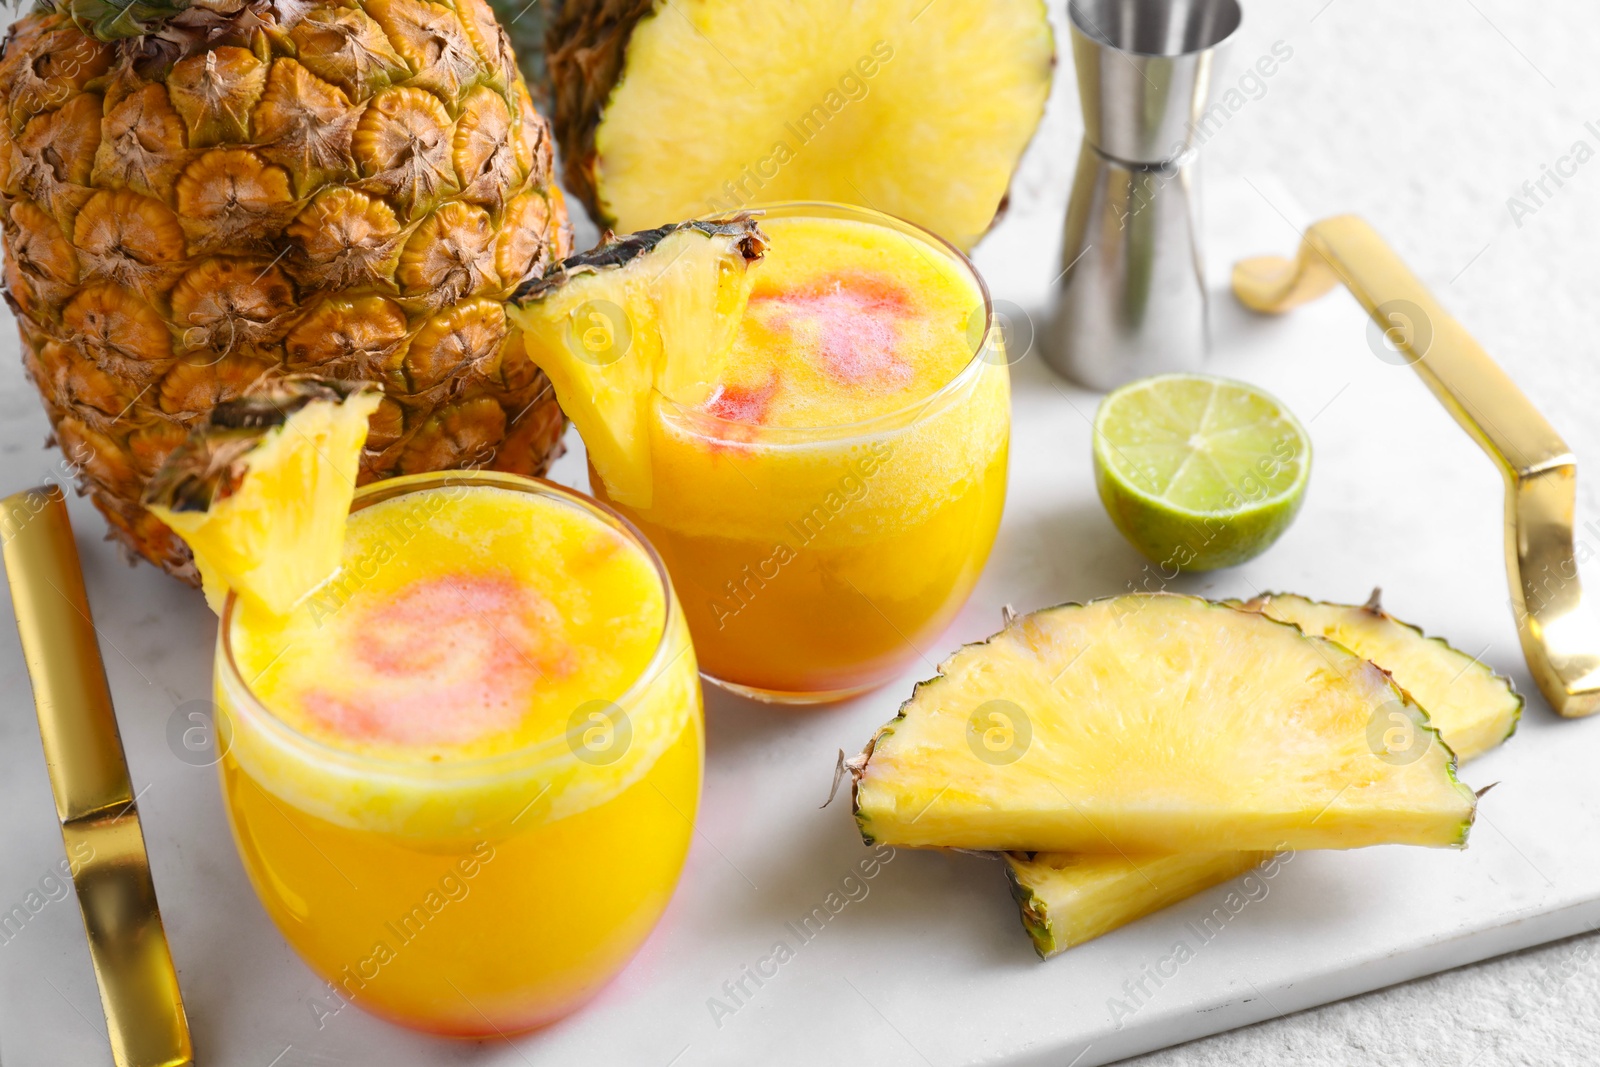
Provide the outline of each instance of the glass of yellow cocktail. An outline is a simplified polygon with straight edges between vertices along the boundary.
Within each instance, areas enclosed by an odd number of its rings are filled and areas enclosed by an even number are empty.
[[[731,353],[712,383],[688,403],[657,389],[647,427],[651,490],[647,506],[614,499],[601,472],[591,465],[591,488],[641,528],[664,558],[680,595],[702,669],[712,682],[759,699],[803,704],[841,699],[891,680],[947,624],[969,595],[992,545],[1004,501],[1009,431],[1009,377],[984,281],[958,249],[910,223],[868,209],[821,203],[792,203],[763,207],[759,223],[769,239]]]
[[[246,872],[282,935],[329,985],[325,1011],[349,1001],[405,1026],[459,1036],[505,1034],[541,1025],[572,1011],[620,971],[652,930],[674,889],[691,837],[701,780],[703,729],[696,659],[667,573],[650,545],[613,512],[569,490],[512,474],[457,472],[382,481],[358,493],[347,525],[341,572],[286,614],[276,615],[230,594],[222,615],[216,662],[222,793]]]

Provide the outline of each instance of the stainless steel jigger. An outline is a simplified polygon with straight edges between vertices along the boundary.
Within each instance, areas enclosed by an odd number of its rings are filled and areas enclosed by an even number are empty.
[[[1069,5],[1072,45],[1085,130],[1067,214],[1056,306],[1042,352],[1053,368],[1082,385],[1102,391],[1149,374],[1199,369],[1208,345],[1208,318],[1195,172],[1196,132],[1203,128],[1215,55],[1241,22],[1236,0],[1073,0]]]

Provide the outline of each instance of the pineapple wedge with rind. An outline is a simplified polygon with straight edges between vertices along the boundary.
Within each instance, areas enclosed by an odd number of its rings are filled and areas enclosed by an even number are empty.
[[[1104,934],[1245,872],[1273,854],[1266,851],[1226,851],[1129,857],[1080,853],[1006,854],[1007,877],[1024,926],[1042,959]]]
[[[283,614],[339,570],[346,519],[356,486],[359,461],[368,430],[368,418],[378,407],[381,391],[371,384],[299,377],[271,380],[250,394],[218,405],[152,477],[142,502],[191,546],[209,605],[220,614],[229,589],[276,614]]]
[[[1461,761],[1473,758],[1507,740],[1518,726],[1524,702],[1509,680],[1495,673],[1491,668],[1439,638],[1428,638],[1420,629],[1383,612],[1378,589],[1364,605],[1349,605],[1315,601],[1293,594],[1264,594],[1238,605],[1245,610],[1258,611],[1280,621],[1296,624],[1305,632],[1331,639],[1390,672],[1399,686],[1409,692],[1428,713],[1434,725]]]
[[[1463,845],[1477,798],[1454,777],[1454,755],[1442,741],[1401,759],[1372,743],[1372,724],[1398,712],[1428,731],[1426,714],[1379,668],[1336,644],[1265,616],[1186,596],[1151,593],[1066,605],[1023,616],[991,639],[959,650],[926,680],[851,765],[855,816],[865,841],[912,847],[1122,853],[1361,847],[1381,843]]]
[[[1332,639],[1390,672],[1397,684],[1421,702],[1438,734],[1463,761],[1497,747],[1515,731],[1524,703],[1509,681],[1439,638],[1427,638],[1420,629],[1383,613],[1376,589],[1367,603],[1359,606],[1314,601],[1295,595],[1267,594],[1237,605],[1298,626],[1305,632]],[[1239,874],[1262,860],[1264,852],[1234,852],[1151,856],[1100,856],[1066,853],[1006,854],[1007,875],[1025,927],[1042,959],[1117,928]]]
[[[578,427],[594,466],[613,500],[635,507],[648,507],[653,497],[648,424],[657,399],[691,408],[710,395],[732,346],[754,282],[749,267],[763,256],[767,241],[750,212],[692,221],[616,238],[609,234],[596,249],[570,258],[518,289],[508,313],[521,330],[528,355],[550,378],[562,408]]]

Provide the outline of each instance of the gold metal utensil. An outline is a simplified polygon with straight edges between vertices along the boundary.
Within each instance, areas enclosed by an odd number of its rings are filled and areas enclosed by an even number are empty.
[[[0,501],[0,525],[4,562],[35,702],[52,789],[67,851],[77,864],[73,879],[83,917],[115,1062],[120,1067],[185,1067],[193,1062],[188,1024],[157,904],[137,810],[62,491],[54,486],[27,490]]]
[[[1306,231],[1296,259],[1257,257],[1238,262],[1231,281],[1237,299],[1256,312],[1280,313],[1321,296],[1342,281],[1453,416],[1499,466],[1506,481],[1506,557],[1512,607],[1526,661],[1545,698],[1561,716],[1580,717],[1600,711],[1600,619],[1584,606],[1574,544],[1576,460],[1566,444],[1503,371],[1431,294],[1366,222],[1348,214],[1319,221]]]

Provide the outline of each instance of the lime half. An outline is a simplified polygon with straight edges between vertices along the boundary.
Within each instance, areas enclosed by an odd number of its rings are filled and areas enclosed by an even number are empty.
[[[1113,522],[1134,546],[1165,570],[1207,570],[1239,564],[1262,553],[1287,529],[1300,507],[1311,466],[1311,444],[1303,427],[1277,399],[1245,383],[1205,375],[1175,374],[1140,379],[1113,391],[1101,402],[1094,423],[1093,455],[1098,492]]]

